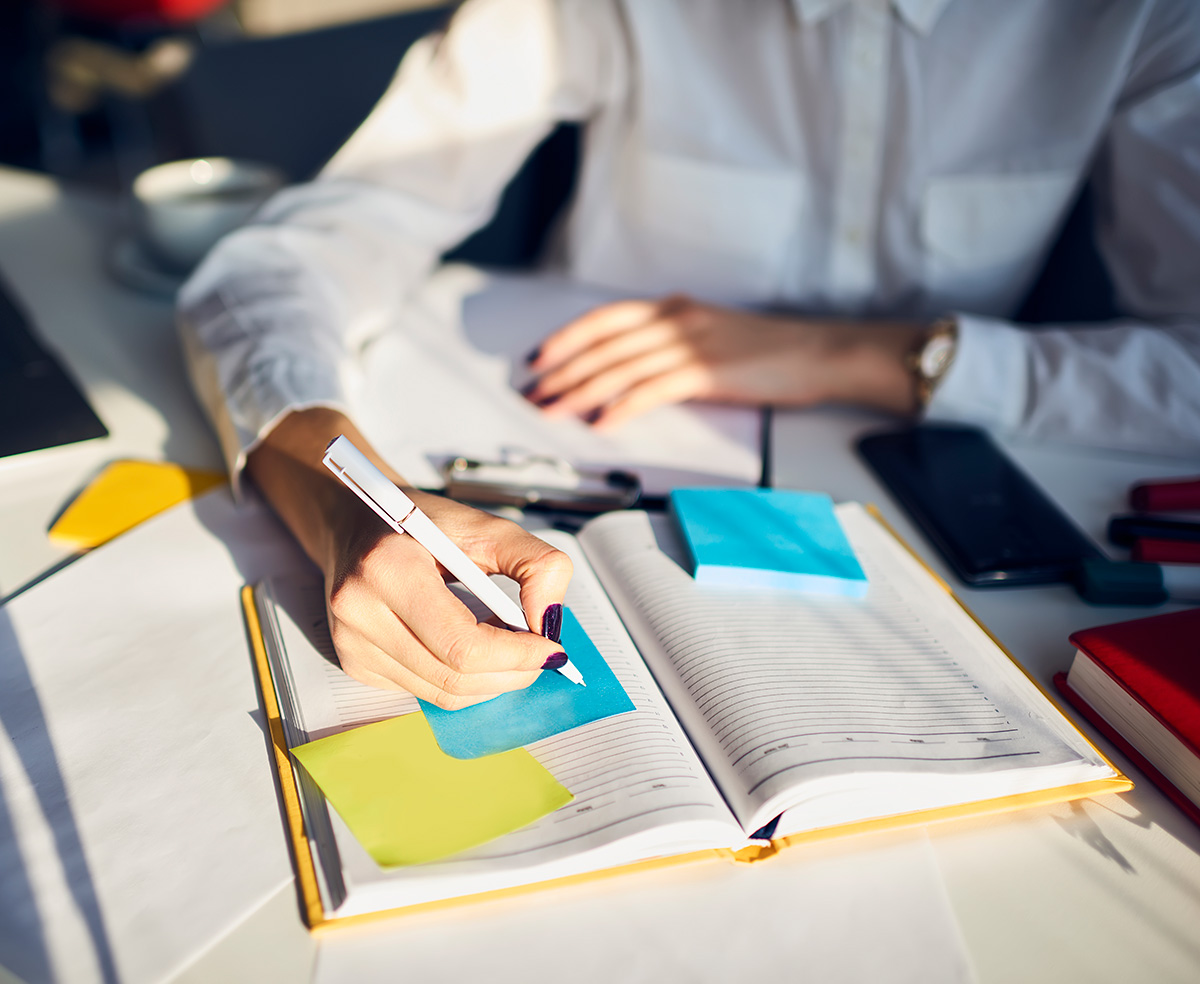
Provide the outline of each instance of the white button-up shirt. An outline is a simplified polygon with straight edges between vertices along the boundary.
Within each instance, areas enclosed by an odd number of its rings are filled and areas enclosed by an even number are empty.
[[[562,119],[585,124],[581,175],[554,260],[576,277],[641,295],[683,290],[705,299],[825,314],[929,318],[955,311],[960,319],[959,353],[928,409],[930,417],[968,420],[1044,438],[1194,454],[1200,449],[1200,2],[1179,0],[471,0],[455,14],[447,34],[415,44],[374,112],[314,182],[284,191],[248,226],[221,242],[183,290],[181,319],[195,379],[213,414],[235,473],[249,447],[291,407],[342,404],[340,366],[366,339],[398,318],[405,294],[429,274],[441,253],[486,222],[505,183],[533,147]],[[1081,184],[1090,177],[1098,194],[1098,240],[1128,322],[1025,330],[1007,322],[1028,291]]]

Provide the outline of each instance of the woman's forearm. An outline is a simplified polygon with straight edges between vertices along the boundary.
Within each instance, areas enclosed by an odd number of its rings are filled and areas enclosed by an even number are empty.
[[[293,412],[283,419],[247,458],[248,475],[312,560],[328,573],[336,558],[335,539],[344,540],[352,535],[351,524],[360,518],[357,505],[321,462],[327,443],[344,433],[392,480],[403,486],[403,479],[375,453],[349,418],[338,411],[325,408],[313,408]]]

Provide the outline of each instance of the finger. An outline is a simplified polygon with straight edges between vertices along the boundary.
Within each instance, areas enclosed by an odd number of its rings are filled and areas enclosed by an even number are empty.
[[[346,611],[346,603],[339,598],[331,599],[336,648],[345,661],[348,654],[355,664],[379,675],[412,692],[428,690],[457,697],[489,696],[529,686],[549,657],[562,651],[555,643],[529,633],[518,633],[476,621],[464,604],[441,584],[430,588],[426,600],[432,601],[435,590],[448,597],[452,604],[438,615],[432,605],[406,620],[380,598],[356,604],[356,621],[350,622],[338,613]],[[448,614],[465,616],[456,631],[447,631],[440,621]],[[353,591],[354,586],[343,589],[342,596]],[[357,589],[366,594],[365,585]]]
[[[674,371],[692,362],[694,355],[689,347],[681,343],[657,349],[606,369],[562,394],[552,403],[543,407],[543,412],[550,416],[578,415],[586,418],[609,403],[619,398],[635,386],[645,381]]]
[[[525,531],[521,530],[527,540],[512,537],[499,544],[496,556],[497,568],[518,583],[522,608],[533,631],[542,634],[545,627],[546,611],[553,605],[562,605],[573,571],[573,564],[566,554]]]
[[[530,367],[536,372],[541,373],[562,363],[606,337],[637,327],[659,316],[667,305],[674,300],[669,298],[664,301],[639,299],[619,301],[597,307],[564,326],[547,338],[530,361]]]
[[[592,425],[600,429],[612,429],[660,405],[681,402],[694,398],[704,392],[707,385],[707,375],[704,369],[691,364],[660,375],[643,380],[600,409]]]
[[[401,648],[408,649],[407,637],[411,635],[423,651],[415,653],[409,665],[424,677],[438,683],[446,671],[428,660],[436,660],[455,674],[482,678],[501,673],[531,674],[539,671],[547,659],[560,650],[555,644],[535,634],[516,632],[479,621],[461,600],[439,580],[435,583],[423,583],[406,592],[404,584],[380,592],[381,604],[395,614],[392,622],[375,622],[381,634],[371,640],[389,652]],[[450,688],[455,693],[497,692],[528,684],[506,683],[497,676],[493,682],[479,680],[469,685],[468,689]],[[479,686],[491,688],[481,691]]]
[[[343,670],[360,682],[385,690],[403,691],[446,710],[454,710],[491,700],[500,694],[457,694],[421,676],[363,638],[359,638],[354,644],[348,644],[343,639],[338,654]],[[538,674],[530,674],[529,683],[538,678]]]
[[[571,560],[567,555],[516,524],[488,516],[488,526],[473,524],[471,541],[460,540],[461,545],[486,572],[502,574],[518,582],[523,611],[531,631],[541,633],[546,609],[551,605],[562,603],[573,569]]]
[[[356,680],[377,688],[405,692],[446,709],[458,709],[491,699],[500,694],[454,694],[423,678],[365,639],[358,638],[349,644],[344,637],[338,644],[339,659],[344,670]]]
[[[541,633],[546,609],[551,605],[562,603],[572,572],[572,565],[569,557],[540,538],[509,521],[477,512],[460,504],[440,500],[430,506],[439,510],[439,522],[444,522],[444,529],[485,572],[505,575],[517,582],[527,626],[535,633]]]
[[[539,378],[530,389],[524,391],[527,398],[536,403],[548,402],[603,371],[644,354],[669,345],[679,335],[676,326],[669,320],[654,318],[638,326],[609,336],[578,352]]]
[[[416,648],[424,649],[457,672],[536,671],[556,650],[551,643],[488,626],[481,632],[474,614],[448,589],[431,556],[408,536],[387,537],[361,559],[357,574],[344,579],[330,591],[329,604],[332,618],[353,627],[378,647],[402,660],[407,653],[410,666],[427,679],[443,672],[423,659],[424,673],[413,664]],[[492,523],[480,514],[486,525],[497,530],[490,538],[506,541],[512,529],[547,550],[552,548],[509,523]],[[415,648],[404,633],[412,634],[419,645]]]

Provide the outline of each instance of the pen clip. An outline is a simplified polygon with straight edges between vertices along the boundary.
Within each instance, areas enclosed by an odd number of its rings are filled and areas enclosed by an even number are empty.
[[[328,445],[322,459],[324,465],[382,519],[398,530],[403,531],[403,524],[417,509],[416,504],[398,488],[376,471],[369,461],[343,434]],[[394,502],[401,510],[394,510],[385,502],[385,498]],[[374,485],[380,482],[385,484],[376,490]]]

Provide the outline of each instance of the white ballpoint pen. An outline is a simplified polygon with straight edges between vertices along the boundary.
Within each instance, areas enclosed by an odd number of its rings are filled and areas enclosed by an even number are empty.
[[[454,577],[500,619],[515,630],[530,631],[521,607],[506,594],[392,482],[344,435],[340,435],[327,446],[323,459],[324,465],[393,529],[416,540]],[[556,670],[576,685],[587,686],[582,676],[569,660]]]

